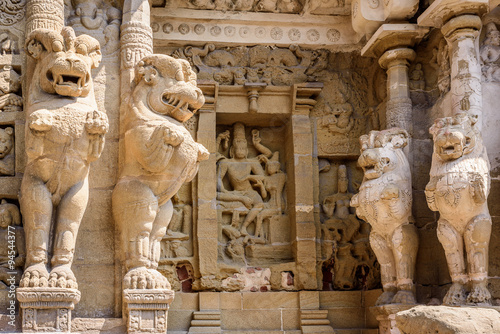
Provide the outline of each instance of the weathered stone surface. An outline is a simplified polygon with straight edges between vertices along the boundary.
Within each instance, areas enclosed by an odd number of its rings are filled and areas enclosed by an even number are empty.
[[[463,334],[496,333],[500,331],[500,314],[497,310],[484,308],[459,307],[461,308],[440,306],[417,306],[409,310],[397,313],[396,316],[396,323],[402,334],[425,334],[429,333],[442,334]]]

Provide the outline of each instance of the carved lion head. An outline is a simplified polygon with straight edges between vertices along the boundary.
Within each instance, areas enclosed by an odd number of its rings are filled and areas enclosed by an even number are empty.
[[[172,117],[181,122],[183,122],[191,118],[195,111],[202,107],[205,101],[203,94],[197,86],[196,80],[197,78],[196,74],[191,68],[190,64],[186,60],[178,59],[165,55],[154,54],[144,57],[137,65],[135,69],[135,83],[134,94],[139,95],[138,97],[147,99],[146,103],[153,112]]]
[[[429,131],[432,136],[433,134],[434,146],[434,151],[443,161],[455,160],[473,151],[476,144],[478,133],[474,126],[476,118],[465,113],[459,113],[451,117],[447,117],[436,119]]]
[[[12,150],[14,143],[13,137],[14,133],[14,131],[12,127],[8,127],[4,129],[0,129],[0,159],[2,159],[9,154]]]
[[[402,150],[408,143],[408,134],[405,129],[396,128],[380,131],[372,131],[367,135],[360,136],[361,154],[358,160],[359,165],[363,168],[365,179],[375,179],[380,177],[385,173],[395,170],[403,164],[408,164],[405,156]]]
[[[84,97],[88,95],[92,88],[91,69],[99,66],[101,59],[101,55],[99,42],[95,39],[87,35],[83,35],[76,37],[72,28],[68,27],[64,27],[61,33],[50,30],[42,29],[38,29],[30,33],[27,40],[26,49],[29,55],[38,62],[34,80],[37,80],[42,90],[50,94],[55,94],[74,97]]]

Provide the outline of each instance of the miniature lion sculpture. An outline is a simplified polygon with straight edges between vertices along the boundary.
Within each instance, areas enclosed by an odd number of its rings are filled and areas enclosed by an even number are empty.
[[[440,215],[437,230],[438,237],[444,249],[452,282],[453,283],[442,302],[447,305],[454,305],[490,303],[491,295],[487,288],[488,258],[488,249],[491,232],[492,223],[487,204],[487,198],[490,190],[489,161],[480,133],[475,127],[475,118],[465,113],[459,113],[454,116],[437,119],[430,129],[434,142],[434,148],[429,182],[425,190],[428,205],[432,211],[439,211]],[[465,245],[466,260],[464,254],[464,243]]]
[[[364,177],[358,193],[351,198],[351,206],[356,208],[357,216],[371,225],[370,244],[380,264],[381,272],[381,280],[384,292],[376,301],[376,305],[393,304],[416,304],[413,282],[418,245],[418,235],[415,227],[412,223],[411,211],[412,203],[411,173],[408,161],[402,149],[407,145],[408,135],[404,129],[395,128],[386,130],[380,131],[372,131],[367,135],[360,136],[361,152],[358,162],[364,171]]]
[[[26,49],[35,64],[28,94],[27,107],[26,142],[27,163],[20,190],[20,202],[26,236],[27,255],[25,270],[20,283],[20,287],[45,287],[77,288],[77,282],[71,268],[79,226],[86,208],[89,194],[88,184],[89,164],[100,156],[104,145],[104,136],[108,129],[108,120],[106,114],[97,110],[93,89],[91,70],[99,65],[101,58],[99,43],[92,37],[85,35],[76,37],[72,28],[64,27],[60,33],[50,30],[38,29],[31,32],[27,39]],[[47,265],[49,260],[48,254],[52,254],[51,260],[52,268],[49,276]]]
[[[112,196],[113,214],[120,231],[122,243],[122,252],[127,273],[123,281],[123,289],[169,289],[170,285],[167,279],[156,270],[160,256],[162,238],[165,234],[173,213],[172,197],[176,194],[182,184],[193,179],[198,170],[199,162],[208,158],[209,152],[200,144],[196,143],[182,123],[190,118],[204,103],[204,97],[201,91],[196,85],[196,75],[192,70],[188,62],[163,55],[152,55],[144,57],[136,66],[134,81],[128,107],[123,118],[124,149],[125,155],[122,170]]]

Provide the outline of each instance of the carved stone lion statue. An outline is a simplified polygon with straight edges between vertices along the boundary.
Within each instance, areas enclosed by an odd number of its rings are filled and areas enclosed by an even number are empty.
[[[27,164],[20,189],[20,203],[25,227],[27,251],[26,266],[20,286],[25,287],[49,286],[67,288],[77,288],[76,278],[71,270],[77,235],[80,223],[86,208],[89,194],[88,185],[89,164],[100,156],[104,145],[104,136],[108,129],[108,120],[105,113],[98,111],[94,95],[91,69],[98,66],[101,58],[99,42],[87,35],[76,37],[72,28],[64,27],[60,33],[50,30],[39,29],[32,32],[27,39],[26,49],[34,64],[33,75],[29,85],[27,109],[26,142]],[[52,254],[51,261],[52,268],[49,275],[47,265],[49,261],[49,254]]]
[[[204,97],[201,91],[196,85],[196,76],[187,61],[175,59],[165,55],[151,55],[145,57],[136,65],[131,97],[126,112],[123,116],[122,130],[124,135],[124,159],[121,173],[112,198],[114,218],[121,232],[122,248],[127,272],[123,282],[123,289],[132,288],[171,288],[167,279],[156,270],[160,256],[161,240],[165,234],[173,213],[172,197],[176,194],[182,184],[193,179],[197,172],[200,161],[208,159],[209,153],[201,144],[196,143],[182,123],[190,118],[204,103]]]
[[[380,131],[372,131],[367,135],[360,136],[361,152],[358,162],[364,171],[364,177],[358,193],[351,198],[351,206],[355,207],[358,217],[368,222],[372,227],[370,235],[370,244],[380,264],[381,270],[381,280],[384,292],[377,300],[376,305],[381,305],[394,303],[409,304],[415,303],[413,278],[418,247],[418,235],[415,227],[412,223],[411,211],[412,203],[412,190],[410,166],[403,150],[408,140],[408,135],[405,130],[396,128]]]
[[[437,230],[438,237],[444,249],[452,282],[452,284],[442,303],[449,305],[478,304],[490,302],[491,296],[487,288],[488,258],[488,249],[491,232],[492,223],[487,204],[487,198],[490,189],[489,160],[479,132],[474,125],[477,118],[464,113],[459,113],[454,116],[437,119],[430,130],[434,140],[434,148],[429,182],[425,190],[428,205],[432,211],[439,211],[440,215]]]

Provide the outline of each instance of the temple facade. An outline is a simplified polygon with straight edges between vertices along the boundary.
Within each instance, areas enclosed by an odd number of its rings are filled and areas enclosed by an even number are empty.
[[[96,333],[252,333],[279,334],[322,333],[355,334],[500,333],[500,86],[500,0],[9,0],[0,4],[0,333],[35,332]]]

